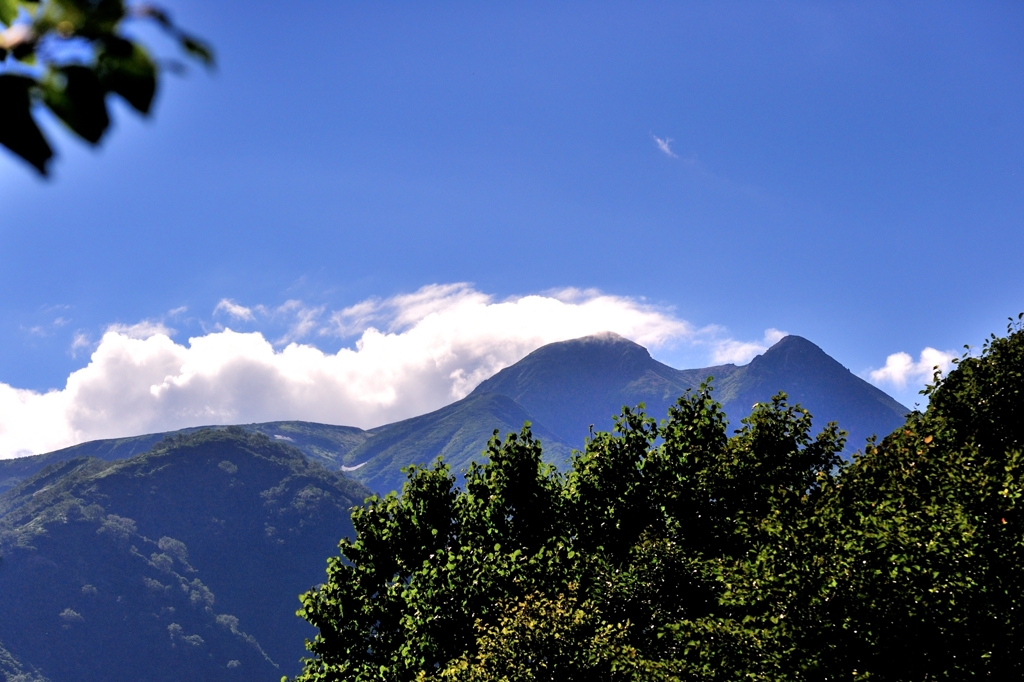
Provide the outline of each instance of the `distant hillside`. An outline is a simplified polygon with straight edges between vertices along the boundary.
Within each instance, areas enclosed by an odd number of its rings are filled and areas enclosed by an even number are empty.
[[[146,452],[166,438],[193,433],[204,428],[223,429],[228,427],[222,426],[199,426],[174,431],[131,437],[91,441],[49,453],[0,461],[0,494],[52,464],[82,457],[93,457],[106,461],[115,461]],[[297,421],[238,425],[241,429],[251,433],[261,433],[275,440],[295,447],[330,470],[342,469],[341,461],[345,454],[369,437],[369,433],[356,427],[338,426]]]
[[[294,446],[329,469],[347,471],[379,494],[400,488],[405,478],[400,469],[409,464],[426,464],[441,454],[457,474],[472,460],[478,460],[493,430],[518,431],[524,421],[531,421],[550,461],[564,465],[572,448],[582,448],[592,423],[596,430],[609,430],[623,405],[645,403],[648,414],[661,420],[681,393],[713,375],[716,398],[721,402],[734,428],[749,414],[754,403],[767,401],[780,390],[811,411],[817,428],[832,420],[849,432],[848,454],[862,447],[868,435],[886,435],[901,424],[908,409],[846,369],[809,340],[789,335],[745,366],[728,365],[679,371],[653,359],[645,348],[615,334],[607,333],[544,346],[479,385],[469,396],[434,412],[369,430],[304,422],[278,422],[242,425],[243,430],[262,434]],[[49,454],[0,462],[0,493],[51,463],[85,455],[112,460],[147,450],[168,434],[157,434],[130,438],[95,441]]]
[[[521,405],[507,396],[491,394],[474,394],[464,399],[431,413],[371,430],[368,439],[345,455],[344,460],[352,468],[349,473],[375,491],[400,490],[406,477],[400,469],[409,464],[428,464],[441,455],[456,474],[466,470],[471,461],[479,461],[494,430],[498,429],[503,437],[507,432],[518,432],[526,421],[536,421]],[[532,433],[543,444],[545,459],[562,466],[568,459],[573,447],[560,439],[542,424],[534,423]],[[582,441],[574,446],[582,447]]]
[[[261,435],[233,428],[173,436],[147,453],[115,462],[81,457],[53,464],[0,496],[0,670],[9,679],[66,681],[167,680],[275,680],[298,672],[303,639],[314,634],[311,626],[295,616],[298,594],[324,579],[325,557],[335,554],[338,538],[354,535],[348,512],[370,493],[362,485],[323,468],[294,448]]]

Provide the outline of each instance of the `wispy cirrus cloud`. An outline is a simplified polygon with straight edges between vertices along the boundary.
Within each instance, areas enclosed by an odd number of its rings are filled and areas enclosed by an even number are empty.
[[[248,306],[226,299],[218,303],[213,313],[251,324],[279,322],[288,328],[284,336],[272,342],[260,331],[242,332],[223,327],[179,342],[172,338],[174,331],[159,321],[148,320],[132,325],[110,325],[95,347],[86,366],[70,374],[63,388],[42,393],[0,384],[0,458],[47,451],[88,440],[170,430],[187,426],[294,419],[369,427],[425,413],[465,396],[483,380],[547,343],[611,331],[656,350],[684,346],[700,348],[720,362],[744,362],[763,350],[781,333],[771,329],[760,342],[731,340],[719,326],[695,327],[669,309],[593,290],[567,288],[539,294],[498,299],[463,283],[429,285],[411,293],[380,299],[369,299],[336,312],[293,300],[276,307]],[[311,340],[338,342],[355,337],[354,345],[329,352],[312,345]],[[83,333],[71,345],[81,350],[93,345]]]
[[[213,311],[215,318],[221,313],[240,323],[250,323],[259,321],[272,322],[279,327],[283,321],[286,329],[273,343],[280,346],[301,340],[322,329],[322,316],[325,310],[325,306],[307,306],[301,300],[291,299],[276,307],[269,307],[261,304],[249,307],[240,304],[230,299],[225,298],[218,302]],[[224,325],[218,323],[214,328],[218,330],[226,329]]]
[[[77,357],[79,353],[93,345],[89,337],[84,331],[76,331],[73,336],[69,351],[72,357]]]
[[[34,324],[21,326],[21,331],[31,337],[42,338],[54,336],[62,328],[70,324],[71,320],[68,316],[71,307],[65,304],[44,306],[38,311],[36,317],[43,319]]]
[[[291,321],[286,332],[274,342],[277,346],[302,340],[321,328],[321,319],[325,310],[324,306],[309,307],[298,300],[290,300],[275,310],[275,314],[291,317]]]
[[[160,320],[151,320],[147,319],[131,325],[121,324],[112,324],[107,327],[107,332],[124,336],[135,339],[145,339],[157,335],[172,336],[176,333],[175,330],[168,327]]]
[[[677,154],[671,149],[672,138],[660,138],[652,134],[652,138],[658,149],[671,158],[678,158]]]
[[[246,321],[251,321],[256,318],[252,309],[238,304],[231,300],[225,298],[218,302],[214,309],[214,314],[222,312],[235,319]]]

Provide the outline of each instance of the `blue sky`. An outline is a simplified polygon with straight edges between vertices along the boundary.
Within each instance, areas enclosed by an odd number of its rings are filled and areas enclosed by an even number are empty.
[[[218,71],[164,78],[153,118],[143,121],[117,105],[115,129],[99,150],[88,149],[48,122],[59,155],[51,181],[42,181],[6,153],[0,157],[0,382],[16,390],[64,389],[70,373],[86,367],[106,331],[133,328],[140,339],[165,330],[178,345],[224,329],[262,333],[278,352],[291,340],[330,354],[354,344],[369,324],[400,331],[415,322],[396,320],[406,308],[389,304],[430,285],[465,284],[494,303],[536,294],[569,301],[566,289],[591,290],[698,331],[651,345],[655,356],[675,366],[708,365],[727,343],[766,344],[768,328],[801,334],[865,378],[895,353],[976,345],[1024,308],[1024,39],[1024,5],[1017,3],[435,3],[297,2],[284,11],[279,2],[166,2],[180,23],[210,40],[218,52]],[[360,304],[376,306],[377,319],[338,326],[336,313]],[[919,386],[882,386],[908,404]],[[172,47],[156,40],[156,52],[173,56]],[[222,300],[250,311],[232,316]]]

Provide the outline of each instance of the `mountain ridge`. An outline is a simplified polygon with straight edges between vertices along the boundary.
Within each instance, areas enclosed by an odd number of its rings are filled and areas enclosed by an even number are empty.
[[[473,459],[479,460],[493,430],[518,431],[526,420],[543,443],[548,461],[564,465],[573,448],[582,448],[591,428],[608,430],[622,407],[645,403],[647,414],[659,420],[681,394],[713,376],[713,392],[736,429],[755,402],[765,402],[781,390],[812,413],[816,429],[833,420],[849,433],[847,453],[862,447],[868,435],[884,436],[900,425],[908,409],[852,373],[810,341],[795,335],[788,335],[744,366],[729,364],[697,369],[675,369],[654,359],[644,347],[611,332],[545,345],[479,384],[468,396],[432,412],[370,429],[292,421],[239,425],[244,430],[286,442],[329,469],[345,471],[380,494],[400,488],[405,477],[400,468],[410,464],[425,465],[441,454],[458,475]],[[193,433],[197,426],[175,432],[89,442],[61,450],[18,460],[0,461],[0,493],[53,462],[85,455],[111,460],[147,450],[169,435]]]

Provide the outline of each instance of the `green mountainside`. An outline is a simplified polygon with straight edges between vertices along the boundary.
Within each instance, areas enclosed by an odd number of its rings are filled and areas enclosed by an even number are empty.
[[[298,594],[322,580],[326,557],[334,553],[339,537],[354,535],[349,511],[370,493],[365,487],[310,460],[296,449],[266,436],[231,428],[172,436],[146,453],[112,463],[95,458],[75,458],[51,464],[0,496],[0,672],[11,679],[86,680],[276,680],[296,672],[312,627],[294,615]]]
[[[159,433],[132,437],[91,441],[48,453],[0,461],[0,493],[12,488],[22,481],[34,475],[49,465],[84,457],[93,457],[107,461],[123,459],[146,452],[170,434],[166,433]],[[196,429],[186,429],[179,433],[194,431]]]
[[[531,427],[535,437],[543,443],[545,460],[560,465],[566,462],[573,448],[534,419],[519,403],[503,395],[475,394],[431,413],[374,429],[369,432],[370,437],[344,456],[349,474],[375,491],[399,490],[406,478],[400,469],[409,464],[427,464],[440,455],[457,475],[466,470],[471,461],[479,461],[494,430],[498,429],[501,433],[518,432],[526,421],[536,422]],[[575,446],[582,447],[582,439]]]
[[[193,433],[204,428],[224,430],[224,426],[204,426],[139,436],[91,441],[48,453],[7,460],[0,460],[0,494],[52,464],[80,457],[93,457],[106,461],[115,461],[146,452],[167,437]],[[249,433],[261,433],[275,440],[295,447],[330,470],[342,470],[341,459],[346,453],[369,437],[369,433],[356,427],[339,426],[298,421],[283,421],[241,425],[238,427]]]

